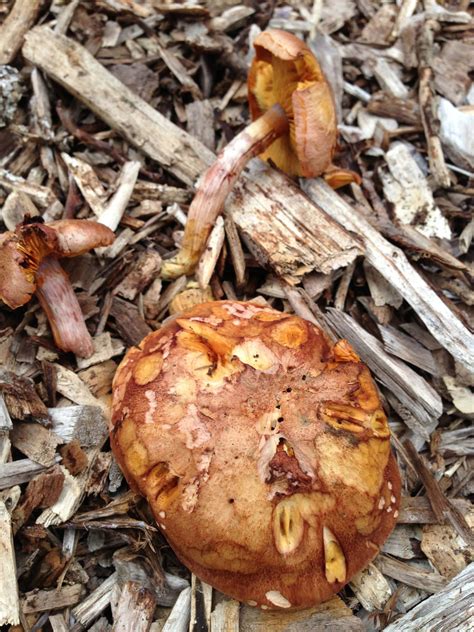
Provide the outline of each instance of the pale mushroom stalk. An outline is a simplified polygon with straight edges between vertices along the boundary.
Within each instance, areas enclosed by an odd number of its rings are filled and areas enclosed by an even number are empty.
[[[332,160],[337,145],[337,121],[331,89],[315,57],[307,45],[292,34],[279,30],[267,30],[254,40],[255,54],[248,76],[248,94],[250,114],[254,122],[237,135],[221,153],[214,164],[206,171],[191,206],[180,252],[162,265],[162,278],[170,279],[193,272],[204,249],[213,224],[222,209],[233,184],[249,159],[258,155],[289,175],[296,177],[315,177],[324,174],[332,186],[340,186],[356,179],[356,174],[334,167]]]
[[[278,138],[289,131],[289,122],[284,109],[277,103],[236,136],[221,152],[214,163],[205,172],[189,209],[188,216],[180,251],[175,257],[163,263],[161,274],[164,279],[173,279],[179,276],[192,273],[197,264],[216,219],[222,211],[225,201],[236,180],[249,160],[263,152]]]
[[[58,261],[54,257],[48,256],[42,260],[36,274],[36,295],[48,319],[55,343],[61,350],[72,352],[81,357],[90,357],[94,351],[92,339],[87,329],[80,306],[68,277]]]

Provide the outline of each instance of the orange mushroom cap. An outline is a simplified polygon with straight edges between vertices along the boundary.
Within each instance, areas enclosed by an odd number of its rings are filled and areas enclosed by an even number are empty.
[[[158,523],[178,557],[200,578],[236,599],[266,608],[303,608],[330,598],[375,556],[396,523],[400,499],[400,479],[396,462],[390,450],[390,429],[369,371],[345,340],[332,345],[321,330],[299,317],[247,302],[225,301],[200,304],[146,337],[138,348],[131,348],[114,377],[110,438],[113,451],[130,485],[146,496]]]
[[[60,220],[47,224],[34,218],[18,225],[14,231],[9,231],[0,235],[0,299],[13,309],[20,307],[30,300],[36,289],[36,274],[39,266],[44,257],[51,255],[57,258],[78,256],[94,248],[110,245],[114,241],[115,235],[108,227],[96,222],[85,220]]]
[[[336,148],[337,134],[337,121],[332,91],[314,55],[305,43],[290,33],[276,29],[270,29],[261,33],[254,41],[256,53],[250,69],[248,80],[248,93],[250,112],[254,120],[275,104],[280,104],[284,109],[289,121],[289,133],[279,138],[260,156],[264,159],[271,159],[275,165],[290,175],[309,177],[315,177],[322,174],[331,163]]]

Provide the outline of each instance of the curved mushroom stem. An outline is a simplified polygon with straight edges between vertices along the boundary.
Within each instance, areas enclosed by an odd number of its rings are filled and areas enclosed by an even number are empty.
[[[37,272],[36,277],[37,288],[36,294],[40,303],[48,318],[56,345],[64,351],[71,351],[81,357],[90,357],[94,351],[92,339],[86,327],[82,312],[76,296],[67,275],[54,257],[48,256],[42,260]]]
[[[224,206],[225,200],[232,188],[235,181],[249,160],[260,154],[278,138],[287,132],[289,127],[287,116],[280,105],[274,105],[259,118],[244,129],[224,148],[210,168],[205,172],[189,209],[187,222],[180,252],[173,258],[164,262],[161,271],[161,276],[166,279],[172,279],[182,275],[192,273],[197,264],[213,225]]]

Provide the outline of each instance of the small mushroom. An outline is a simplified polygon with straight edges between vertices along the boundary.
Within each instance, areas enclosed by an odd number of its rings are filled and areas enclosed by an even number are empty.
[[[138,347],[130,350],[119,367],[114,378],[110,434],[112,449],[131,487],[147,498],[157,522],[176,554],[199,578],[236,599],[270,609],[305,608],[330,598],[374,558],[396,523],[400,501],[400,479],[397,464],[391,452],[389,426],[371,375],[346,340],[332,345],[322,330],[301,318],[248,302],[217,301],[196,306],[147,336]]]
[[[92,340],[85,324],[81,309],[67,275],[58,262],[58,258],[78,256],[94,248],[110,245],[115,237],[113,232],[102,224],[85,220],[61,220],[46,224],[34,217],[18,225],[14,231],[9,231],[0,235],[0,299],[11,308],[15,309],[27,303],[35,292],[48,318],[56,345],[64,351],[71,351],[82,357],[89,357],[93,352]]]
[[[305,43],[290,33],[276,29],[262,32],[254,41],[256,53],[248,76],[248,94],[251,117],[254,121],[241,132],[227,145],[204,175],[189,209],[187,222],[180,251],[176,257],[164,262],[161,272],[162,277],[170,279],[193,272],[216,218],[222,210],[225,200],[237,178],[250,158],[260,154],[262,158],[271,160],[278,168],[293,176],[315,177],[324,174],[330,184],[335,187],[360,180],[358,174],[333,166],[332,161],[337,141],[337,123],[332,91],[314,55]]]

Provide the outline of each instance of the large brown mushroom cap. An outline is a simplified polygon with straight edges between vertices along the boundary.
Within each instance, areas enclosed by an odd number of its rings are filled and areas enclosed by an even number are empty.
[[[330,166],[336,146],[337,136],[337,122],[332,91],[314,55],[304,42],[290,33],[276,29],[270,29],[261,33],[254,41],[256,53],[250,69],[248,80],[248,91],[250,112],[253,120],[257,119],[274,104],[280,104],[284,109],[289,121],[289,133],[276,140],[262,155],[262,159],[270,159],[281,169],[290,175],[312,177],[320,175]]]
[[[115,375],[111,438],[113,450],[131,486],[147,497],[157,521],[177,555],[199,577],[232,597],[265,608],[301,608],[321,602],[336,592],[375,556],[397,521],[400,496],[400,480],[397,466],[390,450],[390,432],[371,374],[345,340],[332,346],[323,332],[306,320],[251,303],[225,301],[202,304],[147,336],[138,348],[130,349]]]

